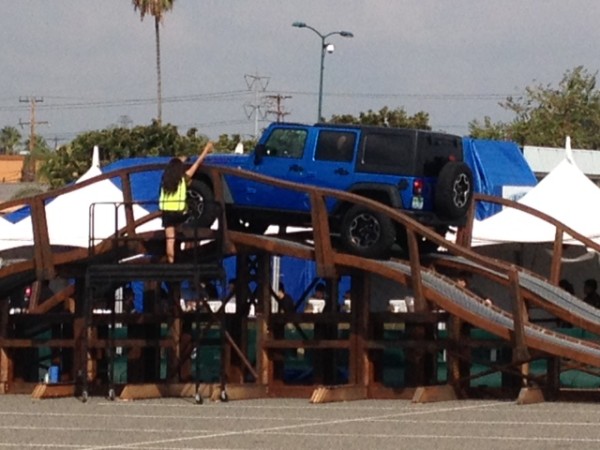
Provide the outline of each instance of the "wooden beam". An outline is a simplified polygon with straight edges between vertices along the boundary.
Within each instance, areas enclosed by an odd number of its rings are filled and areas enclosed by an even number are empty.
[[[29,311],[28,309],[29,314],[44,314],[54,307],[61,303],[66,301],[74,295],[75,291],[74,285],[70,285],[65,288],[48,299],[32,308],[30,305]]]

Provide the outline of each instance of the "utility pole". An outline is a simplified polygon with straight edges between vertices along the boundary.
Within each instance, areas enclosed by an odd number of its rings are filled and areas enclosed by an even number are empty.
[[[272,114],[276,115],[276,122],[283,122],[285,117],[291,113],[284,110],[283,104],[282,104],[284,100],[292,98],[291,96],[278,94],[276,95],[269,95],[265,97],[270,101],[271,104],[275,104],[275,109],[271,109],[267,111],[268,114]]]
[[[265,91],[269,83],[270,77],[260,76],[258,74],[252,75],[245,74],[244,76],[248,89],[255,93],[254,103],[246,103],[244,107],[247,117],[250,118],[254,115],[254,136],[255,140],[258,139],[258,130],[259,114],[263,120],[266,116],[266,112],[263,110],[265,106],[264,101],[261,101],[260,97],[260,93]]]
[[[43,97],[38,97],[33,96],[29,97],[19,97],[19,103],[29,103],[30,107],[30,118],[29,122],[18,121],[20,126],[26,125],[30,125],[29,150],[29,157],[27,163],[27,167],[24,167],[23,174],[23,181],[35,181],[36,168],[34,151],[36,140],[35,128],[37,124],[48,124],[47,121],[36,121],[36,104],[44,101]]]

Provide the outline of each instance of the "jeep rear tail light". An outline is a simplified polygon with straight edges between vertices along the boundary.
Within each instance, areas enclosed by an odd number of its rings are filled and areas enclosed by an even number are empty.
[[[413,182],[413,195],[421,196],[423,191],[423,180],[419,179],[415,179]]]

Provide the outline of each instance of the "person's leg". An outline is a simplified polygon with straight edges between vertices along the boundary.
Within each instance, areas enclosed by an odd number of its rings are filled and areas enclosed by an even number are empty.
[[[174,263],[175,259],[175,237],[176,235],[175,230],[175,226],[167,226],[165,228],[166,250],[167,263]]]

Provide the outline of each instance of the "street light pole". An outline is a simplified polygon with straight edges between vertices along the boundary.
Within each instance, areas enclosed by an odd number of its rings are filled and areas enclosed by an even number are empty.
[[[325,34],[320,33],[319,31],[303,22],[294,22],[291,26],[299,28],[306,28],[312,31],[319,36],[321,43],[320,73],[319,81],[318,104],[318,113],[317,122],[320,122],[322,118],[322,107],[323,87],[324,67],[325,53],[328,51],[332,53],[333,51],[333,45],[325,42],[326,38],[335,35],[339,35],[343,37],[351,38],[355,35],[348,31],[335,31]]]

